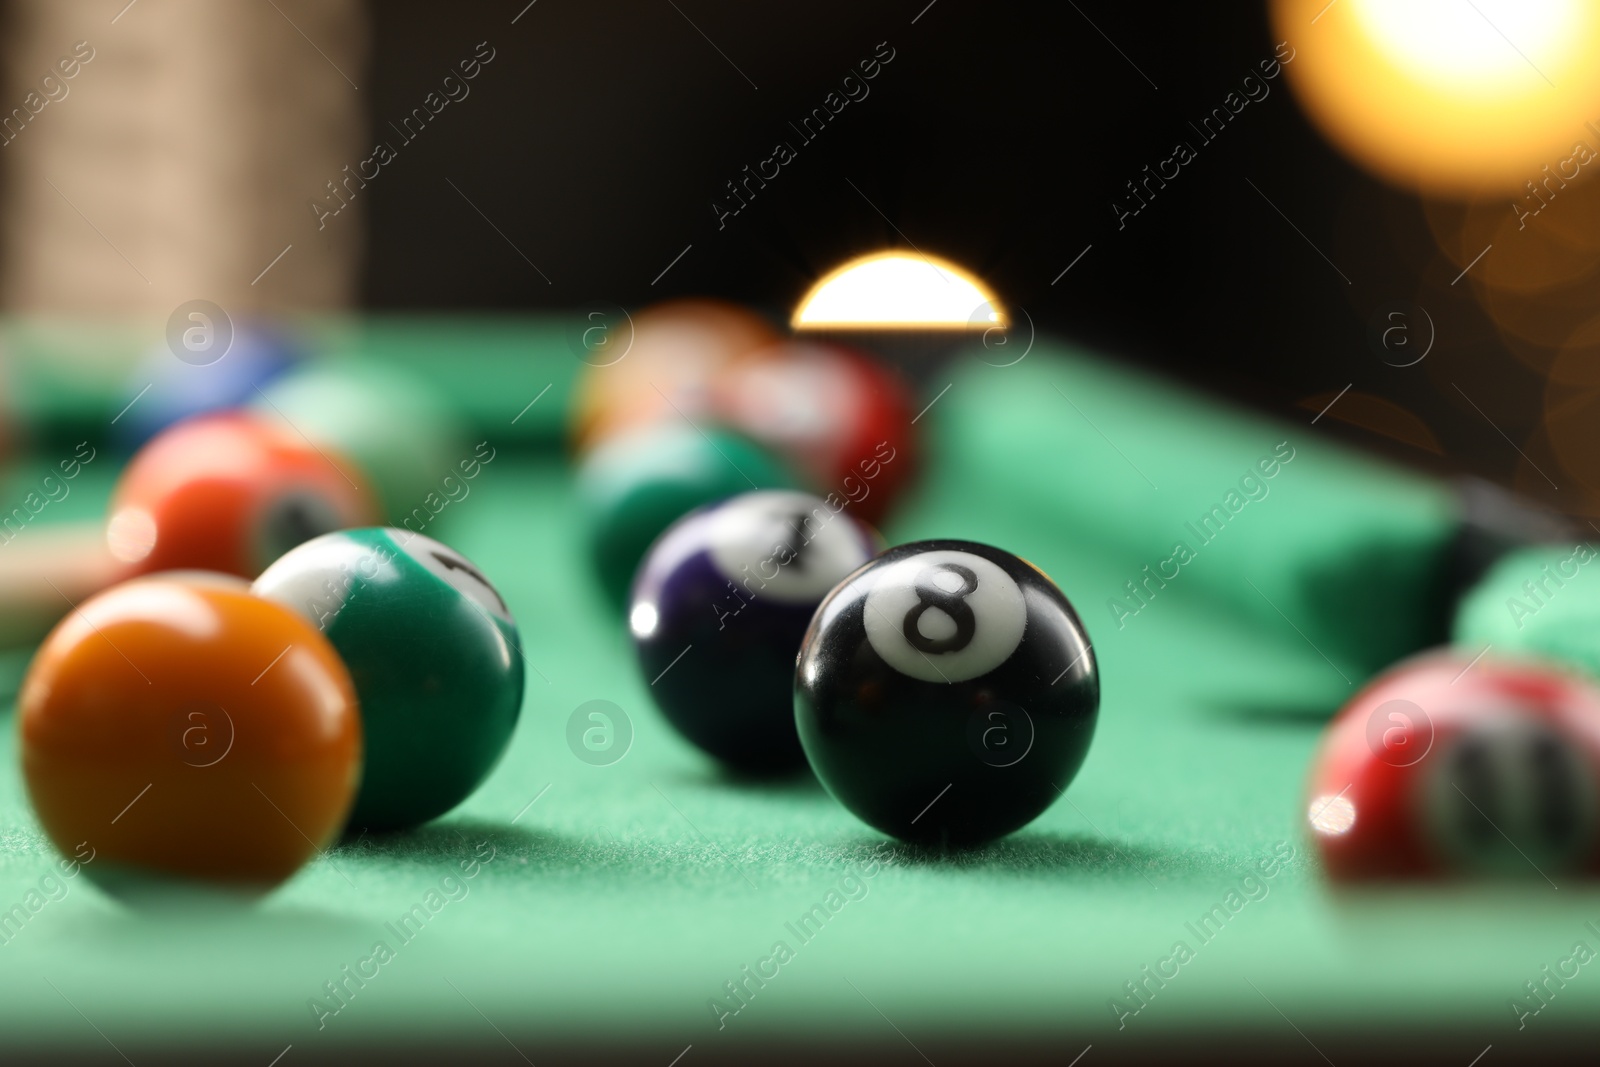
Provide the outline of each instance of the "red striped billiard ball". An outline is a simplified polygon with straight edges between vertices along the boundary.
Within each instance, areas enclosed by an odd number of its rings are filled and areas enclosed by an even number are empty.
[[[1479,876],[1543,878],[1600,873],[1600,692],[1589,682],[1545,664],[1435,652],[1402,662],[1358,692],[1330,725],[1314,761],[1306,808],[1311,833],[1330,878],[1341,881]]]

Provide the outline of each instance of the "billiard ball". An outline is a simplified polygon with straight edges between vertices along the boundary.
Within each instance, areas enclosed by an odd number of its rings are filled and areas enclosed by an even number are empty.
[[[285,333],[260,324],[232,324],[208,320],[193,323],[183,330],[178,343],[183,355],[176,354],[169,338],[148,352],[129,378],[119,412],[112,425],[113,442],[128,452],[138,448],[167,427],[192,416],[244,406],[257,397],[257,392],[285,373],[303,357],[302,348]]]
[[[418,825],[450,811],[481,784],[507,749],[523,700],[524,661],[515,621],[499,593],[479,569],[459,553],[433,539],[401,529],[367,528],[329,533],[296,547],[266,569],[252,586],[253,593],[297,611],[322,631],[348,666],[358,695],[366,740],[365,772],[350,822],[351,829],[391,830]]]
[[[607,600],[619,610],[624,607],[635,572],[651,543],[674,521],[693,509],[749,490],[793,487],[793,477],[779,460],[742,437],[714,427],[698,427],[679,421],[644,426],[602,442],[585,456],[578,469],[577,486],[596,574]]]
[[[712,380],[711,407],[717,419],[787,459],[811,491],[849,501],[852,513],[869,522],[878,522],[917,471],[918,451],[914,423],[917,413],[913,392],[894,370],[853,349],[817,343],[788,342],[736,364]]]
[[[1338,881],[1487,876],[1557,877],[1575,872],[1600,873],[1600,692],[1591,683],[1542,663],[1432,651],[1400,663],[1358,692],[1327,728],[1312,766],[1306,801],[1309,830],[1328,876]]]
[[[604,345],[577,353],[586,362],[576,384],[571,409],[571,440],[579,455],[612,435],[657,422],[687,418],[698,422],[709,407],[711,380],[725,369],[774,344],[779,338],[770,323],[752,311],[724,301],[693,299],[658,303],[621,322],[600,322],[585,328],[582,338],[604,337]]]
[[[91,856],[84,873],[112,892],[134,897],[188,885],[257,894],[285,880],[338,835],[354,798],[360,773],[361,725],[351,676],[328,641],[294,612],[250,595],[244,581],[221,575],[177,572],[125,582],[88,599],[54,629],[36,653],[20,690],[17,725],[24,782],[37,816],[50,840],[66,855]]]
[[[780,770],[803,765],[804,759],[795,729],[792,698],[795,656],[815,608],[838,581],[871,559],[881,547],[877,534],[842,508],[805,493],[778,490],[745,493],[681,518],[653,545],[634,582],[629,620],[642,675],[667,720],[687,739],[726,764],[752,772]]]
[[[1458,648],[1474,653],[1487,645],[1504,654],[1520,653],[1548,658],[1569,664],[1592,678],[1600,678],[1600,567],[1594,566],[1598,552],[1585,542],[1531,546],[1508,554],[1498,561],[1463,599],[1454,619],[1453,639]]]
[[[457,466],[472,455],[464,446],[465,432],[449,409],[436,398],[426,384],[397,366],[364,359],[340,358],[305,363],[261,388],[250,406],[268,420],[293,429],[333,455],[347,457],[368,477],[390,525],[401,525],[434,496],[450,490],[444,479],[462,480]]]
[[[797,665],[793,700],[802,748],[823,785],[856,816],[882,832],[915,843],[959,846],[980,844],[1012,832],[1038,816],[1066,789],[1087,754],[1098,714],[1099,674],[1087,635],[1074,609],[1052,581],[1030,563],[999,549],[967,541],[935,540],[893,547],[836,587],[817,609],[804,638]]]
[[[199,416],[174,425],[149,442],[133,457],[114,490],[106,528],[107,545],[128,576],[172,569],[203,569],[252,578],[291,547],[329,530],[368,524],[376,520],[378,507],[359,470],[330,451],[313,445],[291,428],[247,411]]]

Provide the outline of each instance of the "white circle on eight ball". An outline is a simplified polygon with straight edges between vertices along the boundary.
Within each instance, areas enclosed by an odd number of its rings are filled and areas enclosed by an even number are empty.
[[[485,575],[459,552],[429,537],[394,529],[390,534],[391,539],[399,549],[443,581],[474,602],[487,613],[510,625],[516,624],[502,597]]]
[[[745,493],[719,506],[709,517],[709,553],[719,573],[741,587],[740,595],[756,594],[781,603],[815,605],[844,577],[871,558],[872,549],[860,535],[858,524],[831,510],[822,499],[802,492],[773,490]]]
[[[1530,877],[1568,870],[1594,847],[1597,782],[1590,762],[1575,740],[1526,708],[1483,709],[1463,731],[1428,755],[1421,784],[1424,821],[1437,848],[1459,868],[1483,874],[1520,874]]]
[[[985,674],[1004,663],[1019,646],[1026,627],[1027,611],[1023,594],[1014,580],[994,562],[974,554],[953,550],[931,550],[890,563],[868,576],[872,583],[864,604],[864,627],[873,650],[899,673],[930,682],[959,682]]]

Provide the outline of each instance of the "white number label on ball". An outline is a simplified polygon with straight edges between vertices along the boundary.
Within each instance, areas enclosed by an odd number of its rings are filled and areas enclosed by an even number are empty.
[[[1596,785],[1591,768],[1575,743],[1528,713],[1500,713],[1485,717],[1427,759],[1432,768],[1424,787],[1428,823],[1438,844],[1447,857],[1473,872],[1534,875],[1566,868],[1591,849],[1597,827],[1593,816]]]
[[[422,535],[394,531],[393,540],[400,550],[493,616],[511,625],[515,622],[506,604],[496,589],[477,567],[456,551],[437,541]]]
[[[1027,613],[1024,597],[1016,582],[997,565],[982,557],[960,551],[940,550],[921,553],[885,566],[871,575],[873,583],[864,604],[864,624],[869,641],[877,655],[902,674],[932,682],[958,682],[985,674],[1003,664],[1020,645],[1026,626]]]
[[[820,498],[797,492],[769,491],[744,494],[716,511],[708,537],[710,555],[718,571],[735,584],[741,596],[754,595],[782,603],[816,604],[844,577],[871,558],[872,548],[858,535],[858,528],[842,514],[833,514]]]

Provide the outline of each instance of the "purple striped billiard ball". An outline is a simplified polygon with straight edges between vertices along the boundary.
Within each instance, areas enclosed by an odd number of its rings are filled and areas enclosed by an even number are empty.
[[[796,732],[792,696],[796,656],[814,610],[835,585],[876,556],[882,544],[873,529],[815,495],[791,491],[759,491],[743,494],[687,515],[666,531],[650,550],[634,581],[629,620],[644,680],[669,722],[687,739],[722,762],[747,771],[779,771],[803,765],[804,757]]]

